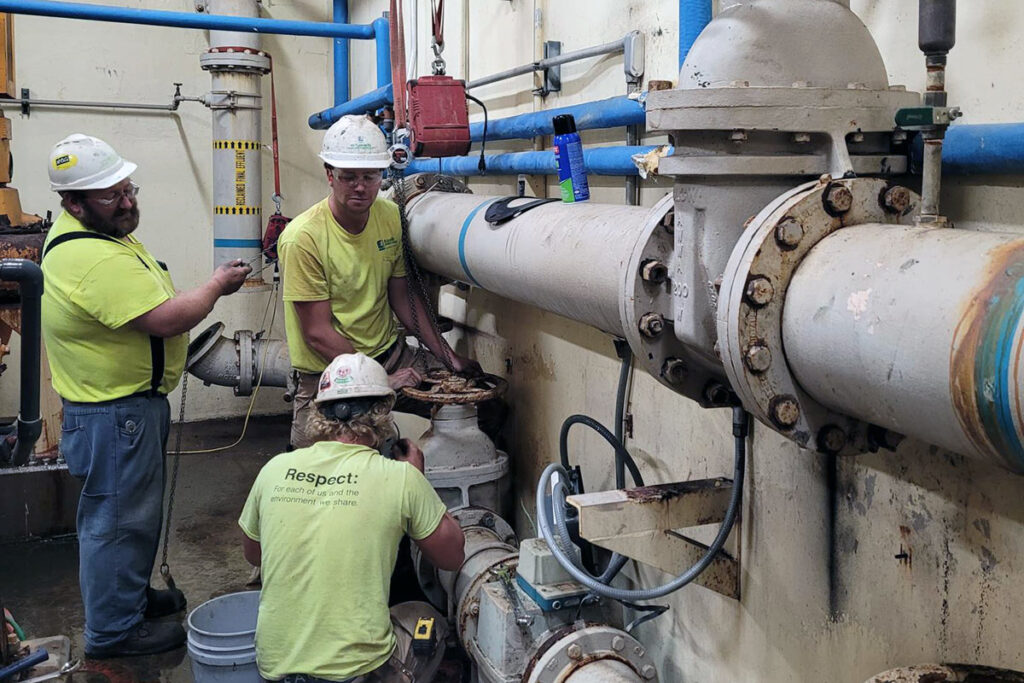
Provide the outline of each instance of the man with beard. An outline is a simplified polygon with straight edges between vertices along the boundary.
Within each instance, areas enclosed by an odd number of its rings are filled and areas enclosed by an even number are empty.
[[[220,266],[205,285],[177,294],[165,265],[155,259],[132,233],[139,226],[138,187],[129,176],[138,168],[96,137],[74,134],[56,144],[49,158],[50,188],[60,194],[63,211],[49,231],[43,253],[44,294],[42,308],[42,330],[56,392],[62,397],[64,414],[60,447],[70,473],[84,483],[77,516],[80,557],[80,581],[86,618],[86,655],[93,658],[150,654],[182,646],[186,637],[180,623],[154,620],[182,611],[186,601],[180,590],[154,590],[149,584],[159,540],[162,513],[165,451],[170,422],[167,395],[179,383],[184,367],[189,330],[209,314],[218,298],[237,291],[251,269],[240,261]]]

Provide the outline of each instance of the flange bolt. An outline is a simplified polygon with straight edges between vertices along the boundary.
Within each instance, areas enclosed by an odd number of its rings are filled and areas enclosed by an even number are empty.
[[[887,212],[897,215],[904,215],[911,206],[912,196],[910,192],[907,188],[900,186],[895,186],[888,189],[883,196],[883,207]]]
[[[663,332],[665,324],[664,319],[659,313],[650,312],[645,314],[640,318],[639,325],[639,330],[642,335],[648,338],[654,338],[658,336]]]
[[[664,363],[661,370],[662,376],[671,384],[679,384],[685,379],[686,373],[686,365],[684,361],[678,358],[667,358]]]
[[[656,668],[652,665],[649,664],[644,666],[641,670],[641,674],[643,678],[649,680],[655,677],[656,673]]]
[[[567,654],[569,658],[573,660],[579,660],[582,656],[582,649],[579,644],[573,643],[567,649]]]
[[[829,212],[836,214],[840,214],[849,211],[853,203],[853,196],[849,189],[842,185],[834,185],[828,189],[825,198],[825,205]]]
[[[668,274],[668,270],[664,263],[655,259],[649,259],[641,263],[641,276],[644,281],[656,284],[664,282],[667,278]]]
[[[819,432],[818,445],[821,451],[831,454],[836,454],[846,445],[847,439],[845,432],[840,428],[834,425],[827,425]]]
[[[770,405],[771,416],[776,425],[782,428],[791,428],[799,421],[800,411],[799,405],[794,397],[787,395],[782,395],[776,397],[771,400]]]
[[[744,355],[744,361],[750,371],[754,373],[762,373],[770,368],[772,360],[771,352],[768,346],[760,343],[756,343],[749,346]]]
[[[758,307],[762,307],[768,304],[772,299],[774,295],[774,288],[770,280],[763,276],[754,276],[748,282],[745,291],[746,298],[751,305]]]
[[[803,226],[796,220],[790,217],[786,217],[779,222],[775,229],[775,238],[780,247],[787,250],[795,248],[801,240],[804,234]]]

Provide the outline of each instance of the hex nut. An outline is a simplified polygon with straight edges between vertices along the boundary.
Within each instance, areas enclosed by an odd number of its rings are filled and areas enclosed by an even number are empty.
[[[827,453],[835,454],[842,450],[847,441],[847,437],[844,431],[836,425],[825,425],[818,434],[818,443],[819,449]]]
[[[617,652],[622,650],[625,645],[625,639],[621,636],[614,636],[611,642],[611,646],[613,650]]]
[[[846,187],[842,185],[834,185],[827,190],[824,200],[826,209],[831,213],[836,214],[841,214],[849,211],[853,203],[853,196],[851,191]]]
[[[638,327],[641,334],[648,338],[654,338],[660,335],[664,330],[665,324],[664,319],[659,313],[650,312],[643,315],[640,319]]]
[[[754,343],[747,348],[744,354],[744,361],[749,370],[754,373],[762,373],[770,368],[772,360],[772,356],[769,347],[761,343]]]
[[[798,402],[794,397],[787,395],[775,396],[770,402],[770,406],[771,417],[776,426],[784,429],[793,427],[798,422],[800,415],[800,410]]]
[[[648,664],[644,666],[641,670],[641,675],[646,679],[650,679],[654,678],[657,672],[653,665]]]
[[[668,270],[664,263],[655,259],[649,259],[641,263],[640,275],[643,280],[655,284],[659,284],[665,281],[668,276]]]
[[[664,363],[661,370],[661,375],[671,384],[680,384],[685,378],[687,369],[684,361],[678,358],[667,358]]]
[[[478,602],[473,602],[470,606],[469,611],[471,616],[478,616],[480,611],[480,606]]]
[[[426,184],[426,179],[422,176],[418,176],[415,180],[415,186],[418,188],[424,188]]]
[[[674,233],[675,222],[674,213],[673,211],[670,211],[664,215],[660,223],[665,230],[669,233]]]
[[[582,649],[579,644],[574,643],[569,645],[566,652],[569,658],[573,660],[577,660],[581,658],[583,654]]]
[[[784,217],[777,225],[775,229],[775,238],[780,247],[788,250],[796,247],[800,242],[804,234],[804,229],[801,223],[791,217]]]
[[[762,307],[768,304],[774,296],[774,287],[769,279],[763,276],[753,276],[748,282],[745,291],[746,298],[751,305],[758,307]]]
[[[909,189],[901,186],[895,186],[887,189],[883,196],[883,208],[889,213],[897,215],[904,215],[910,208],[912,201],[912,195]]]

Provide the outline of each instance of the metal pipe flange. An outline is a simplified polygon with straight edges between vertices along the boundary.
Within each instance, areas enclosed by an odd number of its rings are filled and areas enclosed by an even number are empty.
[[[764,422],[805,448],[836,454],[853,454],[870,449],[866,423],[830,410],[803,391],[790,370],[783,345],[782,316],[788,285],[805,256],[823,239],[841,228],[868,223],[910,225],[921,201],[918,195],[881,179],[857,178],[834,180],[828,175],[781,195],[754,218],[734,248],[724,274],[717,320],[720,353],[729,381],[746,408]],[[902,197],[900,211],[892,210],[893,196]]]

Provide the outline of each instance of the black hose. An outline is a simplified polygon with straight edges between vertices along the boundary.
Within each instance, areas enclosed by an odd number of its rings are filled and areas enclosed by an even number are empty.
[[[17,421],[16,441],[12,451],[12,465],[25,465],[41,432],[40,407],[41,303],[43,289],[43,276],[40,267],[32,261],[25,259],[5,259],[0,262],[0,280],[18,282],[21,301],[21,377],[19,415]]]
[[[625,340],[615,339],[616,350],[621,360],[619,379],[616,396],[614,423],[615,437],[620,444],[624,445],[624,425],[626,398],[629,377],[633,356],[630,348]],[[616,448],[615,474],[616,488],[621,489],[625,488],[625,462]]]
[[[608,442],[615,451],[617,458],[621,458],[632,478],[635,486],[644,486],[642,476],[632,457],[622,444],[604,425],[587,415],[576,414],[567,418],[562,425],[559,440],[559,448],[561,463],[566,470],[570,469],[568,458],[568,434],[571,427],[576,424],[581,424],[594,430]]]

